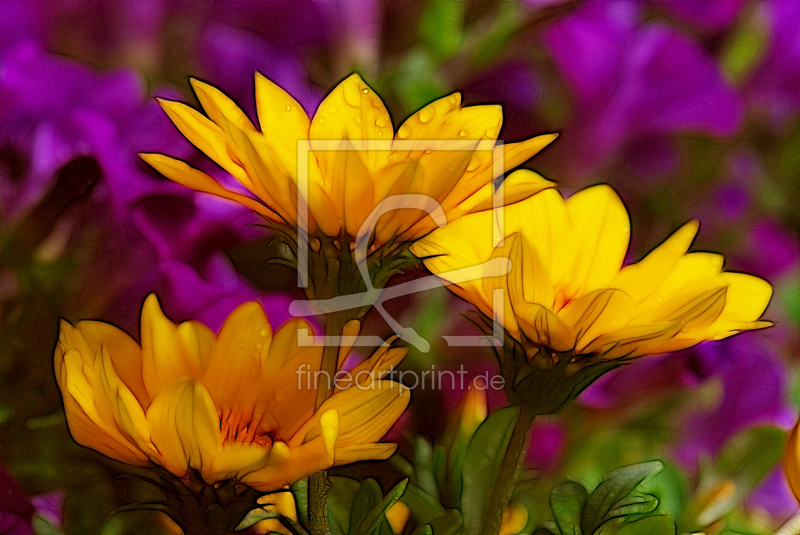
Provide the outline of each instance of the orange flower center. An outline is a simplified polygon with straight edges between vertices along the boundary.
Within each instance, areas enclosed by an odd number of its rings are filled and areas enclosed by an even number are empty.
[[[224,443],[256,444],[266,448],[271,448],[273,441],[271,436],[266,432],[259,429],[260,425],[265,413],[265,406],[260,404],[252,411],[244,411],[240,410],[238,404],[232,409],[227,409],[223,411],[220,417],[220,426],[222,438]]]

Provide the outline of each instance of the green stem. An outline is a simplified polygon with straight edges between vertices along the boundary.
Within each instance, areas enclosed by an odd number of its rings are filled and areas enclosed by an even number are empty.
[[[520,412],[507,450],[502,463],[499,474],[494,486],[481,535],[497,535],[501,529],[503,513],[508,507],[524,461],[528,447],[531,427],[536,415],[534,411],[523,405],[519,405]]]
[[[337,367],[340,344],[332,342],[331,337],[340,337],[344,326],[349,320],[348,311],[336,314],[331,314],[326,318],[325,333],[325,343],[323,347],[322,359],[317,390],[316,406],[317,410],[332,395],[334,387],[333,380],[337,371]],[[327,517],[327,493],[330,486],[327,471],[321,471],[312,475],[309,479],[309,517],[312,535],[330,535]]]

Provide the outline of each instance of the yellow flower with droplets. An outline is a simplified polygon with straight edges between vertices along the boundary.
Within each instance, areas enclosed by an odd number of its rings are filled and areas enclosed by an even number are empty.
[[[489,318],[495,317],[512,336],[539,349],[612,359],[679,350],[706,340],[719,340],[742,331],[766,327],[772,324],[758,320],[771,299],[771,284],[757,277],[741,273],[723,272],[723,256],[705,252],[687,253],[699,227],[695,220],[686,224],[639,262],[623,266],[630,236],[630,219],[623,203],[610,186],[601,185],[584,189],[565,200],[556,190],[550,189],[504,209],[504,240],[494,248],[491,235],[497,223],[491,212],[469,215],[438,230],[412,245],[412,250],[433,273],[442,274],[454,269],[477,265],[492,258],[507,257],[511,262],[511,271],[505,276],[488,277],[449,286],[455,292],[478,307]],[[500,290],[503,301],[493,313],[495,290]]]
[[[162,107],[184,136],[236,179],[246,192],[227,189],[209,176],[183,162],[160,154],[141,154],[142,158],[165,176],[188,187],[237,201],[276,222],[303,226],[313,235],[319,233],[336,238],[345,235],[348,240],[354,239],[375,208],[388,197],[405,194],[425,195],[438,202],[448,221],[493,207],[494,178],[532,157],[557,137],[552,133],[493,149],[502,125],[502,109],[498,104],[463,107],[458,92],[433,102],[410,117],[394,132],[391,118],[380,97],[357,75],[351,75],[330,92],[311,119],[289,94],[262,75],[256,74],[255,84],[258,127],[221,91],[196,79],[191,82],[206,115],[180,102],[160,100]],[[426,234],[438,226],[424,211],[399,202],[405,208],[386,213],[378,220],[372,245],[376,247],[391,241],[409,241]],[[553,185],[548,181],[532,172],[523,172],[506,181],[503,203],[514,203]],[[298,198],[308,206],[308,221],[303,220],[303,210],[298,210]]]
[[[383,345],[363,366],[373,380],[345,389],[339,389],[315,411],[316,387],[327,378],[314,376],[322,359],[321,345],[298,346],[298,331],[311,328],[303,320],[292,320],[274,333],[260,303],[244,303],[228,316],[218,335],[196,320],[175,324],[164,315],[154,294],[148,297],[141,312],[141,346],[119,328],[97,321],[82,321],[73,326],[63,320],[55,355],[56,376],[62,393],[70,431],[77,442],[123,462],[139,465],[154,463],[181,478],[196,470],[207,483],[236,478],[260,491],[275,490],[331,466],[369,459],[387,459],[397,446],[378,442],[404,411],[411,397],[405,387],[393,381],[379,380],[379,376],[403,358],[406,350]],[[340,362],[345,358],[350,347],[341,347]],[[357,321],[347,327],[348,335],[357,330]]]

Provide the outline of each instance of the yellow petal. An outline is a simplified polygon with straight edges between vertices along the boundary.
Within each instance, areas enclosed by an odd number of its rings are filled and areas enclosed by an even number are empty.
[[[340,421],[338,413],[334,408],[323,413],[320,419],[320,427],[327,454],[330,462],[333,463],[335,456],[336,443],[339,436],[340,428]]]
[[[327,95],[320,105],[311,122],[310,135],[312,146],[326,180],[335,181],[344,179],[331,174],[333,170],[339,168],[333,161],[343,156],[342,151],[318,150],[321,145],[314,140],[327,141],[350,140],[359,152],[367,168],[376,171],[388,161],[388,150],[376,150],[379,144],[389,144],[393,136],[392,121],[381,99],[356,73],[344,80]]]
[[[559,293],[569,285],[576,253],[576,249],[573,225],[568,213],[566,204],[560,193],[554,189],[548,189],[523,201],[506,208],[506,226],[520,231],[535,254],[537,262],[549,276],[549,284],[554,294]],[[546,306],[551,305],[549,292],[540,302]],[[564,305],[560,302],[558,308]]]
[[[239,193],[232,192],[224,188],[210,176],[190,166],[184,162],[160,154],[140,153],[139,155],[142,159],[156,170],[171,180],[194,190],[218,196],[238,203],[272,220],[279,220],[278,215],[257,201]]]
[[[228,441],[216,454],[210,457],[210,461],[206,461],[203,466],[201,472],[204,480],[208,482],[219,481],[235,478],[240,478],[247,474],[257,471],[267,465],[271,454],[270,449],[256,444],[247,444]]]
[[[509,175],[503,182],[502,195],[496,203],[500,206],[507,206],[524,200],[546,189],[555,187],[556,183],[546,179],[537,173],[526,169],[521,169]],[[475,193],[463,201],[454,209],[448,212],[448,221],[467,213],[472,213],[492,209],[495,203],[494,199],[495,187],[493,182],[485,185]]]
[[[315,441],[285,450],[286,455],[276,456],[279,442],[274,445],[272,454],[268,465],[261,469],[246,475],[242,478],[242,482],[262,492],[269,492],[282,488],[316,472],[330,468],[329,460],[323,439],[320,435]]]
[[[386,518],[392,530],[395,534],[399,534],[403,532],[410,515],[410,510],[405,503],[398,501],[391,506],[386,513]]]
[[[149,404],[150,399],[145,388],[142,375],[142,359],[141,348],[127,333],[107,323],[96,321],[80,321],[75,328],[82,336],[86,342],[91,353],[96,353],[100,351],[102,346],[106,347],[115,371],[123,382],[130,390],[142,406],[146,408]]]
[[[202,377],[202,381],[212,398],[218,410],[232,409],[237,403],[242,408],[253,407],[260,392],[262,381],[262,365],[266,362],[272,340],[272,329],[261,305],[257,302],[248,302],[239,306],[228,316],[221,329],[211,357]]]
[[[393,381],[376,381],[367,386],[351,388],[336,393],[322,404],[316,415],[303,426],[289,442],[290,446],[296,446],[313,440],[322,434],[320,419],[327,411],[336,410],[340,419],[339,436],[336,444],[337,448],[355,444],[361,444],[375,442],[387,432],[405,410],[410,399],[410,395],[406,387]]]
[[[78,443],[96,450],[109,457],[132,464],[143,465],[147,463],[147,456],[119,431],[114,420],[112,406],[102,393],[97,374],[93,364],[97,357],[87,355],[85,359],[76,349],[66,349],[60,341],[55,354],[55,365],[63,398],[70,433]]]
[[[581,294],[596,289],[606,287],[621,268],[628,246],[630,231],[630,220],[624,205],[612,188],[606,185],[601,185],[581,190],[566,201],[567,209],[575,234],[575,249],[581,253],[576,255],[572,270],[570,285],[574,293]]]
[[[371,460],[382,460],[387,459],[398,449],[396,444],[373,443],[375,444],[360,444],[338,447],[336,451],[336,464],[339,465]]]
[[[627,326],[617,330],[606,333],[598,337],[582,350],[585,354],[597,353],[602,354],[605,360],[621,358],[630,358],[642,355],[662,352],[667,350],[668,344],[679,332],[682,326],[680,321],[674,322],[664,322],[645,325]]]
[[[628,295],[621,291],[614,289],[605,289],[592,292],[567,304],[559,313],[559,317],[571,326],[576,336],[576,352],[581,353],[583,348],[604,333],[621,329],[632,319],[634,312],[633,302]]]
[[[226,136],[220,127],[197,111],[183,103],[161,99],[157,100],[171,120],[180,131],[190,142],[238,180],[243,181],[247,180],[246,174],[240,165],[232,160],[229,154]]]
[[[190,78],[190,82],[195,92],[202,107],[210,119],[219,125],[221,125],[224,119],[232,122],[241,128],[246,128],[255,131],[255,128],[250,120],[246,115],[230,98],[217,88],[195,78]]]
[[[144,383],[149,395],[153,398],[162,390],[184,377],[200,378],[210,355],[214,341],[213,333],[205,326],[197,322],[189,321],[176,325],[163,314],[156,295],[151,293],[145,301],[142,311],[141,327],[143,360],[142,365]]]
[[[551,348],[557,351],[565,351],[575,348],[575,335],[570,327],[565,323],[552,311],[538,304],[531,304],[525,303],[517,306],[515,310],[517,321],[522,331],[534,344]]]
[[[220,423],[213,401],[204,386],[191,378],[187,378],[173,384],[154,398],[146,416],[153,444],[161,454],[157,462],[174,474],[182,477],[189,467],[199,470],[213,461],[214,456],[222,449],[222,439],[220,433]]]
[[[612,282],[611,286],[622,289],[636,302],[642,301],[656,290],[672,271],[687,251],[699,229],[699,223],[695,220],[684,225],[643,259],[637,263],[625,267],[617,274]]]

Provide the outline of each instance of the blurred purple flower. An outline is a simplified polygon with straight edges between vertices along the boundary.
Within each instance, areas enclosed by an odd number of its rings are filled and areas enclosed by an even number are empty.
[[[699,2],[695,0],[651,0],[651,4],[661,7],[667,11],[676,19],[707,33],[716,33],[726,30],[734,23],[746,4],[746,0],[705,0]]]
[[[574,92],[573,125],[564,129],[564,149],[574,158],[575,172],[583,174],[613,158],[629,143],[642,139],[663,137],[678,133],[698,132],[716,136],[730,136],[736,132],[742,120],[742,105],[736,92],[724,78],[713,56],[691,37],[665,25],[642,21],[641,3],[625,0],[592,0],[551,25],[544,33],[544,41],[558,68]]]
[[[128,69],[102,73],[45,52],[33,35],[24,35],[0,48],[0,147],[23,161],[18,179],[4,182],[0,195],[5,210],[4,219],[7,224],[22,216],[49,189],[54,172],[77,156],[90,155],[97,159],[104,178],[92,194],[110,207],[106,217],[114,237],[93,253],[104,267],[94,269],[102,276],[113,272],[120,275],[116,281],[104,280],[98,291],[96,279],[92,286],[94,294],[118,290],[117,295],[108,295],[107,310],[126,316],[112,319],[135,321],[136,312],[146,293],[157,288],[168,311],[179,319],[200,315],[214,327],[237,303],[257,297],[255,292],[233,270],[220,249],[259,234],[246,223],[256,221],[254,216],[237,204],[190,191],[155,174],[137,158],[136,151],[169,149],[178,156],[187,158],[197,152],[183,139],[154,101],[146,96],[141,79]],[[31,15],[18,9],[20,16]],[[219,304],[211,313],[211,304]]]
[[[535,422],[531,429],[530,438],[530,445],[526,457],[526,462],[539,469],[545,470],[556,466],[559,461],[565,443],[566,433],[562,425],[555,421],[544,421],[542,422]]]
[[[744,333],[733,339],[714,343],[701,344],[693,353],[694,360],[693,367],[700,376],[716,376],[721,380],[723,389],[722,398],[717,406],[709,411],[700,411],[682,420],[679,432],[680,439],[675,448],[675,454],[678,460],[687,466],[695,466],[698,458],[704,454],[715,455],[724,443],[737,433],[749,427],[763,425],[775,425],[786,428],[794,424],[794,415],[786,401],[787,380],[785,367],[766,337],[758,333]]]
[[[769,29],[769,46],[763,63],[750,79],[748,90],[749,96],[755,101],[766,107],[775,121],[779,122],[796,115],[800,107],[800,3],[794,0],[767,0],[762,4]]]

